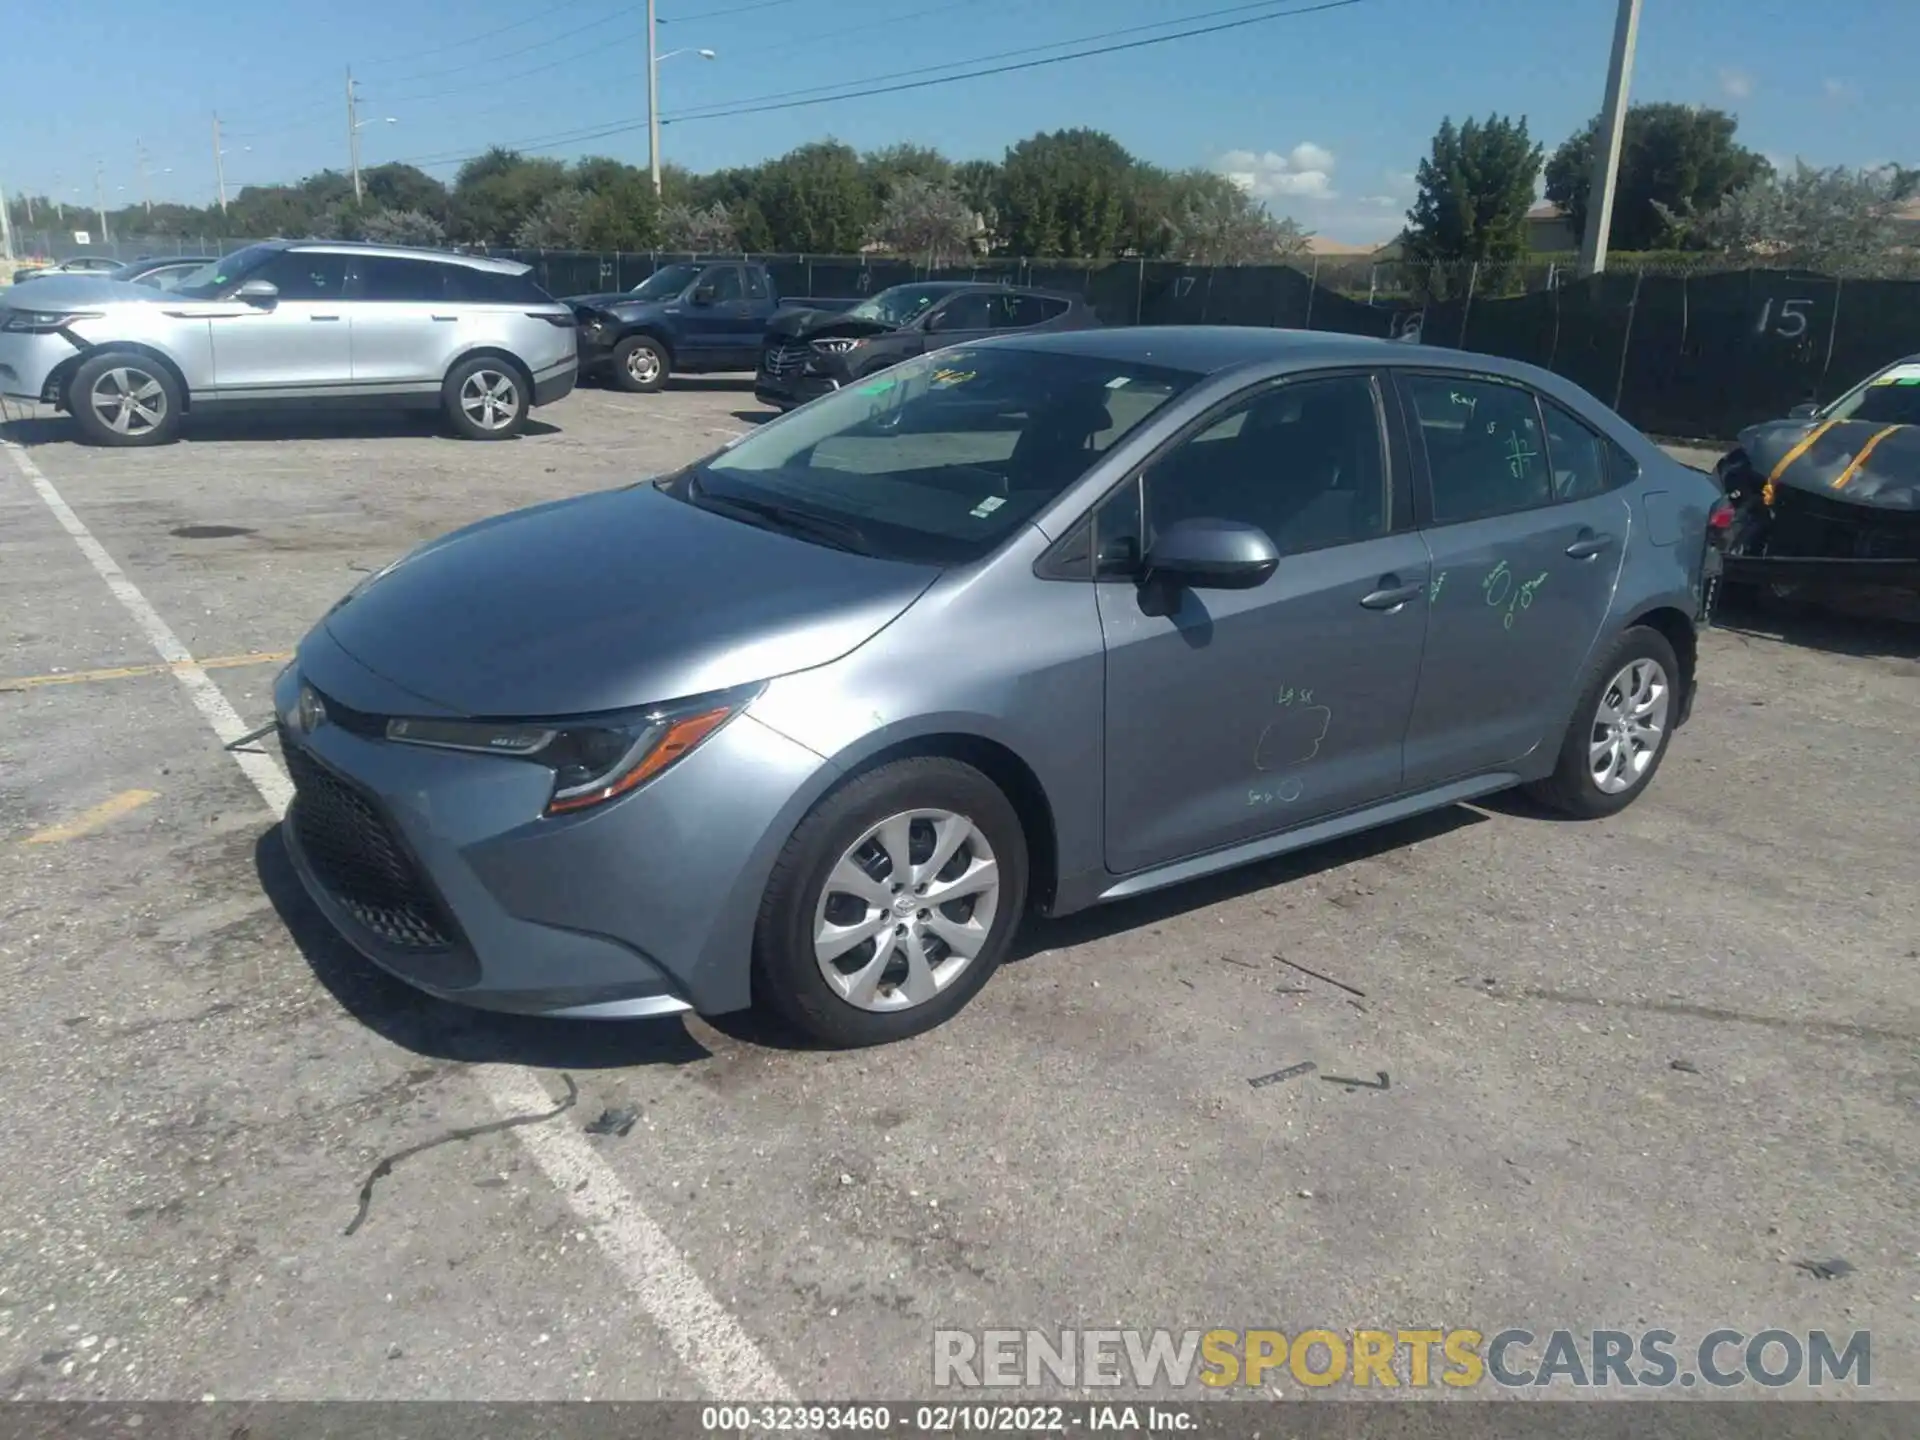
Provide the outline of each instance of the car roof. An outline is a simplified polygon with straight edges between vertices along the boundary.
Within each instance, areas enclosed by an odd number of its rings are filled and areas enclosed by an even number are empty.
[[[1504,375],[1539,385],[1559,378],[1523,362],[1487,354],[1342,333],[1267,327],[1212,325],[1172,325],[1168,326],[1120,326],[1087,330],[1025,333],[994,342],[1108,359],[1144,361],[1200,374],[1293,361],[1301,367],[1340,365],[1389,364]]]
[[[369,242],[311,240],[262,242],[298,252],[341,253],[405,259],[422,259],[504,274],[519,275],[530,271],[531,267],[522,262],[486,256],[469,255],[437,248],[374,244]]]

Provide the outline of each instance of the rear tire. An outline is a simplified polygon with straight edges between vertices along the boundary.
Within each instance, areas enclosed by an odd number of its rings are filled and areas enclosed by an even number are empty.
[[[1594,662],[1564,739],[1553,775],[1525,787],[1533,798],[1552,809],[1582,819],[1600,818],[1621,812],[1644,792],[1662,761],[1680,710],[1681,667],[1668,639],[1653,628],[1636,626],[1622,633]]]
[[[647,336],[631,336],[617,344],[612,353],[611,376],[616,388],[632,393],[655,393],[663,387],[672,371],[666,348],[659,342]]]
[[[812,1040],[833,1047],[860,1047],[897,1041],[934,1028],[960,1011],[984,985],[1004,957],[1025,908],[1028,872],[1027,840],[1014,807],[991,779],[972,767],[945,757],[919,757],[888,763],[829,794],[802,820],[774,866],[758,917],[753,953],[755,997]]]
[[[459,363],[450,371],[443,386],[442,405],[451,428],[459,438],[490,441],[514,438],[523,430],[529,408],[531,384],[518,365],[494,356],[479,356]]]
[[[136,447],[166,444],[178,437],[184,400],[180,386],[168,368],[139,352],[108,350],[87,360],[75,372],[68,388],[68,407],[85,442],[101,446]]]

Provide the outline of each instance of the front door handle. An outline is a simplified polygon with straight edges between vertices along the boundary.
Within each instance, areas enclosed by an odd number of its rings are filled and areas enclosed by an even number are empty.
[[[1583,531],[1573,544],[1569,545],[1565,552],[1569,557],[1583,559],[1592,558],[1610,548],[1614,542],[1614,537],[1609,534],[1598,534],[1588,531]]]
[[[1419,596],[1425,588],[1421,583],[1406,585],[1399,584],[1396,576],[1384,576],[1379,583],[1379,587],[1361,599],[1360,605],[1373,610],[1394,611]]]
[[[453,314],[432,314],[431,319],[436,322],[454,322],[458,320],[458,316]]]
[[[314,314],[309,317],[311,321],[318,322],[337,322],[341,317],[336,314]]]

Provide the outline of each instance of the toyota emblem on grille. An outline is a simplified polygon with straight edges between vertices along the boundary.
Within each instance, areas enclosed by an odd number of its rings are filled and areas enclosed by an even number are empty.
[[[302,732],[310,734],[326,723],[327,718],[325,705],[319,694],[312,687],[303,685],[298,698],[297,715]]]

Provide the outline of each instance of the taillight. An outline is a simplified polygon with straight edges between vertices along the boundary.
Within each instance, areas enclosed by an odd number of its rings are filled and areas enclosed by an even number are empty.
[[[1735,519],[1736,511],[1732,502],[1723,498],[1715,503],[1708,513],[1706,524],[1708,543],[1717,548],[1725,547]]]

